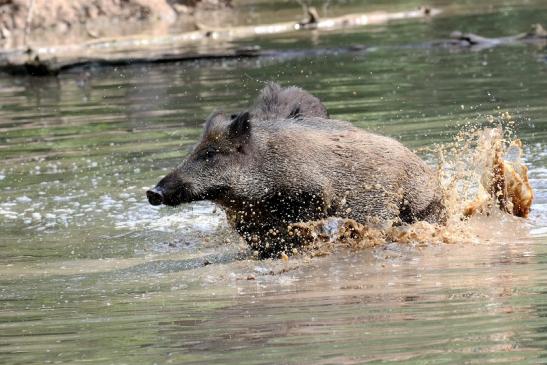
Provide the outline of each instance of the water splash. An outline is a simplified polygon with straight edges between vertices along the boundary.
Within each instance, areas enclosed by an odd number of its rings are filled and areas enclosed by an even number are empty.
[[[533,198],[532,188],[528,181],[528,171],[523,158],[522,143],[516,136],[516,125],[511,116],[507,111],[496,116],[487,116],[485,125],[476,126],[468,125],[456,136],[453,142],[447,145],[436,147],[439,158],[438,173],[440,183],[444,190],[445,202],[448,212],[449,224],[461,221],[463,217],[468,217],[477,213],[490,214],[493,209],[499,209],[517,216],[527,218]]]

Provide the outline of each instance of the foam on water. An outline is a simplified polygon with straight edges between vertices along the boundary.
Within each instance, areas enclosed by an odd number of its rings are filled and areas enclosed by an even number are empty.
[[[139,231],[144,230],[151,230],[167,232],[173,232],[187,230],[191,230],[201,232],[212,232],[227,226],[225,214],[212,203],[204,202],[199,202],[184,206],[180,209],[168,209],[170,212],[165,215],[166,208],[160,208],[151,206],[146,203],[140,203],[136,204],[125,213],[115,224],[116,228],[121,229],[130,229]]]

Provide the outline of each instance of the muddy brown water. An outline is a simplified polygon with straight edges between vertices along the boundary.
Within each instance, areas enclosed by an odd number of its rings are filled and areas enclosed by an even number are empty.
[[[0,363],[5,364],[61,363],[124,364],[353,364],[364,363],[403,364],[534,364],[547,362],[547,66],[544,49],[532,46],[500,47],[479,52],[448,48],[431,48],[422,45],[456,29],[492,36],[514,34],[547,17],[545,3],[537,1],[525,5],[498,1],[475,12],[456,12],[425,22],[405,22],[348,32],[310,33],[263,39],[264,46],[282,49],[332,47],[355,43],[377,46],[362,52],[234,61],[77,70],[55,78],[0,78]],[[433,165],[436,160],[427,148],[448,142],[468,124],[480,124],[488,115],[508,111],[517,123],[516,132],[522,140],[536,197],[530,219],[525,221],[500,215],[477,218],[468,226],[481,238],[472,242],[420,245],[391,243],[358,251],[341,248],[325,257],[257,261],[247,258],[244,248],[227,228],[222,212],[208,203],[189,204],[176,209],[151,207],[143,193],[180,160],[199,136],[202,121],[214,108],[241,109],[255,94],[264,79],[302,86],[322,98],[333,116],[403,141]]]

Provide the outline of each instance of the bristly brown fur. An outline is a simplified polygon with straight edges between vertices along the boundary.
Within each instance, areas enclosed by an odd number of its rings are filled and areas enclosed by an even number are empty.
[[[266,120],[302,117],[313,117],[328,118],[329,116],[326,108],[319,99],[306,91],[294,86],[293,87],[283,88],[275,83],[269,82],[260,93],[251,109],[251,113],[254,119]]]

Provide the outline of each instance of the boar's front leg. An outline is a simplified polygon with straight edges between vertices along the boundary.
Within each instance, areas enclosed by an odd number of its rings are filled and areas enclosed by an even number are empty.
[[[301,237],[290,234],[289,228],[291,224],[322,219],[332,214],[332,208],[320,194],[304,193],[292,196],[288,194],[276,194],[249,208],[249,205],[227,208],[226,211],[229,223],[246,241],[253,251],[257,251],[259,258],[278,257],[281,252],[290,255],[294,248],[298,248],[304,244]]]
[[[242,212],[231,213],[233,214],[228,213],[228,221],[238,234],[242,236],[249,246],[260,259],[269,258],[277,258],[283,252],[290,255],[293,249],[301,245],[297,237],[289,236],[288,224],[282,221],[271,219],[266,220],[256,219],[241,219]]]

